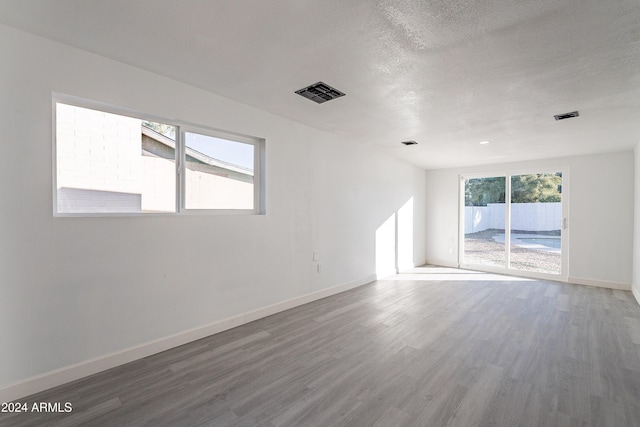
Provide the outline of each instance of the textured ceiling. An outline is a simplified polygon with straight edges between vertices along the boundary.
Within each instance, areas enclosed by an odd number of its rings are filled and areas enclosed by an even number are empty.
[[[424,168],[438,168],[503,162],[631,149],[640,139],[640,2],[636,0],[430,0],[353,0],[212,0],[153,1],[149,0],[0,0],[0,22],[179,80],[302,123],[347,137],[352,143],[377,148]],[[325,82],[348,94],[331,102],[315,104],[293,92],[317,81]],[[578,110],[581,117],[556,123],[552,115]],[[413,138],[420,145],[406,147],[399,142]],[[492,144],[479,145],[485,139]]]

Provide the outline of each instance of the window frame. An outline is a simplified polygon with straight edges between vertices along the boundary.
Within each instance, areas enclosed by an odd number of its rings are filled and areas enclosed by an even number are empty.
[[[499,169],[486,172],[464,173],[458,175],[458,247],[457,262],[458,268],[471,269],[491,273],[510,274],[537,279],[567,281],[569,276],[570,227],[569,222],[571,194],[570,178],[571,170],[569,166],[560,164],[555,166],[551,165],[532,166],[528,167]],[[486,266],[464,262],[465,218],[464,212],[465,202],[465,179],[496,177],[505,177],[505,242],[510,241],[511,228],[511,185],[513,176],[543,173],[550,174],[562,172],[562,188],[561,253],[561,271],[557,274],[514,269],[510,265],[510,255],[506,248],[509,244],[505,243],[506,267]]]
[[[85,99],[70,95],[52,92],[52,191],[53,195],[52,206],[54,217],[125,217],[191,215],[265,215],[265,139],[193,123],[187,121],[148,114],[122,107],[118,107],[104,103]],[[57,175],[58,171],[57,142],[57,107],[58,103],[127,117],[170,125],[175,127],[175,184],[176,196],[174,212],[58,212]],[[235,142],[253,145],[253,209],[189,209],[185,208],[186,172],[186,159],[185,136],[187,132],[213,137]]]

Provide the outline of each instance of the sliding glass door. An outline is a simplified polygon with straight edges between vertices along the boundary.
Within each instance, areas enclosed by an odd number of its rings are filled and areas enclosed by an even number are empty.
[[[461,220],[460,265],[464,267],[490,271],[503,271],[540,277],[555,276],[562,279],[566,274],[567,247],[564,243],[566,236],[566,203],[562,203],[566,193],[562,171],[544,171],[542,172],[469,177],[461,177]]]
[[[560,275],[562,270],[562,172],[546,173],[519,175],[511,176],[511,186],[510,257],[510,268],[517,270]]]
[[[506,212],[505,196],[506,192],[506,178],[502,177],[485,177],[469,179],[465,181],[464,195],[465,199],[465,227],[463,251],[465,263],[474,265],[507,268],[507,255],[504,237],[504,220]]]

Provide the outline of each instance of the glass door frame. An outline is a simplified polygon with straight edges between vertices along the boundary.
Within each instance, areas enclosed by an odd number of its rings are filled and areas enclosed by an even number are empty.
[[[488,272],[559,281],[567,281],[569,266],[569,208],[570,204],[569,189],[569,167],[544,167],[502,170],[486,173],[467,173],[459,175],[459,232],[458,255],[458,267],[466,269]],[[513,176],[533,174],[548,174],[562,172],[562,196],[561,201],[562,205],[561,232],[561,269],[559,274],[554,274],[513,269],[510,265],[511,217],[511,182]],[[505,267],[470,264],[464,263],[465,237],[465,183],[466,179],[485,178],[505,177],[505,256],[506,262]]]

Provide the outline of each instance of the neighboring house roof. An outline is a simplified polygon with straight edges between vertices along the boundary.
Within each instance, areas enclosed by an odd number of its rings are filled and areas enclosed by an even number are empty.
[[[188,147],[185,150],[185,155],[207,165],[237,173],[249,176],[253,176],[253,170],[237,165],[217,159],[211,157],[198,151]],[[159,133],[143,125],[142,127],[142,134],[162,144],[175,151],[175,142],[174,140]]]

